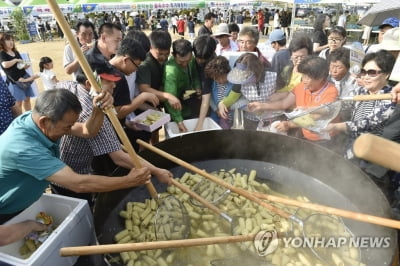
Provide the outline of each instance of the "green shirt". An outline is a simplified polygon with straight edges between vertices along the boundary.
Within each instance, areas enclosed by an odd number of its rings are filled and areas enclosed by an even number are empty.
[[[197,71],[194,56],[189,63],[188,67],[183,68],[175,62],[174,57],[170,57],[166,63],[163,77],[164,85],[164,91],[170,93],[175,96],[181,100],[182,107],[181,111],[174,109],[168,102],[164,102],[166,110],[171,116],[172,120],[176,122],[180,122],[189,117],[191,113],[191,106],[185,106],[183,100],[183,96],[186,90],[200,89],[200,83]]]

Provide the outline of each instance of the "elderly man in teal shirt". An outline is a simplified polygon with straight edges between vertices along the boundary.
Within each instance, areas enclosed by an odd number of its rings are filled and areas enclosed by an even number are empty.
[[[180,39],[173,42],[172,46],[173,50],[172,55],[167,62],[165,68],[163,80],[164,82],[164,91],[170,93],[180,99],[180,102],[177,102],[171,105],[167,100],[164,104],[167,112],[171,115],[172,120],[176,122],[178,125],[180,132],[186,132],[188,131],[183,122],[184,119],[197,118],[199,113],[201,101],[199,97],[201,90],[200,82],[197,69],[196,68],[195,59],[192,53],[192,45],[188,40]],[[188,99],[184,99],[184,95],[187,90],[194,90],[198,93],[191,95]]]
[[[149,182],[151,175],[148,167],[143,167],[139,169],[132,169],[126,176],[109,178],[105,176],[78,174],[59,159],[59,140],[65,133],[81,137],[94,137],[103,123],[104,114],[100,108],[112,106],[112,98],[109,93],[104,93],[109,97],[104,99],[100,95],[94,101],[94,106],[92,116],[84,123],[76,123],[82,108],[76,96],[70,91],[62,89],[44,91],[38,96],[33,112],[27,112],[15,119],[9,127],[0,137],[0,225],[38,200],[51,181],[76,192],[104,192],[136,186]],[[10,236],[18,232],[9,232]]]

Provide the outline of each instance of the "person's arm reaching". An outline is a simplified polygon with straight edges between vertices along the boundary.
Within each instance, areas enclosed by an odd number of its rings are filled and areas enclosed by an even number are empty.
[[[138,186],[145,184],[150,181],[151,175],[149,168],[145,167],[138,169],[132,169],[127,175],[120,177],[112,177],[96,175],[84,175],[75,173],[70,167],[66,166],[46,179],[50,182],[55,183],[68,189],[78,193],[103,192],[107,192],[115,190],[133,187]]]
[[[392,88],[391,92],[392,96],[392,101],[395,102],[399,103],[400,101],[400,83],[397,84]]]
[[[178,96],[178,90],[177,85],[178,81],[177,74],[173,66],[166,65],[165,69],[164,84],[164,91],[173,95],[176,97]],[[170,114],[172,120],[177,123],[179,128],[180,132],[187,132],[187,130],[183,123],[182,111],[181,113],[182,108],[181,104],[177,105],[172,105],[168,102],[164,103],[166,111]]]
[[[281,100],[272,102],[264,102],[266,103],[260,102],[252,102],[248,104],[248,107],[249,111],[254,112],[258,112],[268,110],[285,110],[295,105],[296,101],[296,97],[293,93],[289,93],[287,97]]]
[[[165,183],[170,183],[170,179],[172,176],[171,172],[165,169],[160,168],[155,166],[142,158],[139,156],[141,164],[141,166],[144,166],[149,168],[152,175],[156,176],[160,182]],[[109,153],[110,158],[112,159],[115,164],[119,166],[124,168],[129,169],[135,168],[132,158],[130,157],[128,153],[127,153],[122,150],[120,150],[113,152]]]
[[[117,108],[118,115],[117,115],[119,119],[123,119],[124,118],[129,114],[140,108],[141,105],[146,102],[150,102],[151,103],[153,107],[155,107],[159,105],[159,100],[155,94],[148,92],[143,92],[138,95],[132,99],[131,103],[128,105],[124,105]]]
[[[104,114],[103,109],[112,107],[113,102],[113,98],[109,92],[101,92],[98,96],[94,97],[93,102],[93,111],[91,117],[84,123],[75,123],[71,129],[71,135],[87,138],[92,137],[96,135],[103,124]]]
[[[75,72],[80,68],[80,64],[78,59],[74,57],[72,50],[72,48],[68,45],[67,45],[64,50],[64,59],[63,57],[64,64],[64,68],[65,72],[69,75]],[[82,45],[80,48],[82,52],[83,53],[84,53],[91,48],[90,47],[86,45]]]
[[[200,96],[202,97],[201,102],[200,110],[198,120],[195,127],[194,131],[202,130],[203,128],[204,121],[207,115],[210,105],[211,93],[210,93]]]
[[[139,84],[139,90],[142,92],[147,92],[152,93],[158,97],[158,98],[161,102],[168,101],[169,104],[176,107],[176,109],[181,109],[181,104],[179,99],[172,94],[164,91],[160,91],[153,88],[148,84]]]
[[[45,231],[47,228],[47,226],[41,223],[31,220],[28,220],[14,224],[0,225],[0,246],[2,246],[10,244],[18,241],[23,239],[26,236],[33,231]]]

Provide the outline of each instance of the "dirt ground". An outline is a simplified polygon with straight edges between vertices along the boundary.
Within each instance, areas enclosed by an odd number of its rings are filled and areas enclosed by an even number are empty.
[[[54,63],[54,71],[56,75],[59,80],[70,80],[71,76],[66,74],[63,68],[63,53],[65,44],[65,40],[55,39],[54,41],[44,42],[36,42],[25,44],[21,44],[16,41],[16,47],[19,52],[25,52],[29,54],[31,61],[34,74],[35,73],[39,73],[39,62],[41,57],[46,56],[50,57]],[[39,92],[43,90],[43,86],[42,82],[39,77],[35,82],[39,88]]]

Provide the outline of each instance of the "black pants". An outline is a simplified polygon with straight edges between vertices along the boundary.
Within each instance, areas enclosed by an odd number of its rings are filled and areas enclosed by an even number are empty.
[[[23,211],[20,211],[12,214],[0,214],[0,224],[2,224],[6,222],[16,216]]]
[[[87,200],[89,205],[91,209],[93,209],[94,203],[95,194],[93,193],[77,193],[68,189],[64,188],[54,184],[50,184],[51,190],[53,194],[56,194],[71,197]]]

